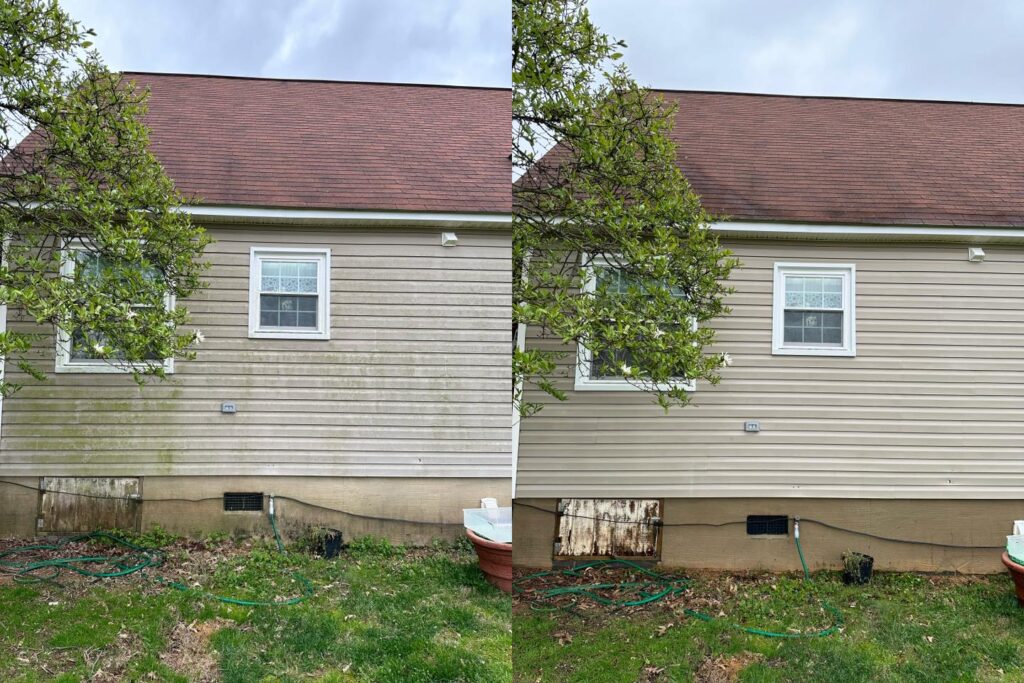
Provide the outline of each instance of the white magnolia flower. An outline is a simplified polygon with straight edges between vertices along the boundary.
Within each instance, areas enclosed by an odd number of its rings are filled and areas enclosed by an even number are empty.
[[[194,330],[194,339],[196,343],[201,343],[205,341],[205,337],[203,333],[199,330]]]
[[[93,344],[93,349],[96,353],[101,355],[105,353],[106,350],[104,346],[98,343]]]
[[[632,367],[626,364],[622,364],[621,367],[622,372],[624,376],[629,376],[632,372]]]
[[[655,338],[659,338],[665,334],[664,330],[660,328],[656,328],[651,335]]]
[[[722,353],[722,361],[725,366],[730,366],[734,363],[729,353]]]

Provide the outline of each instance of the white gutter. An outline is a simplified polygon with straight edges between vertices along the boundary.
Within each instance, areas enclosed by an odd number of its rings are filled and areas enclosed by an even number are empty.
[[[410,212],[396,211],[335,210],[317,209],[249,207],[199,204],[182,206],[177,209],[199,219],[210,222],[327,225],[360,225],[448,227],[470,227],[500,229],[510,229],[512,220],[511,213]]]
[[[964,241],[987,242],[1024,242],[1024,229],[1017,228],[950,226],[822,224],[812,224],[773,222],[736,221],[714,222],[710,224],[711,230],[723,236],[766,238],[836,240],[843,239],[875,241]]]

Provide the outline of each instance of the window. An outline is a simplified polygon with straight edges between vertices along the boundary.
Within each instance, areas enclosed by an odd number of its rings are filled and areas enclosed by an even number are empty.
[[[792,264],[775,263],[773,302],[773,354],[781,355],[855,356],[855,267],[850,265]]]
[[[607,374],[609,369],[631,364],[628,351],[604,351],[596,357],[583,345],[579,345],[575,386],[575,390],[598,390],[619,391],[640,390],[637,386],[627,381],[624,376]],[[601,260],[596,259],[591,268],[592,274],[585,285],[587,291],[593,292],[599,283],[606,284],[611,292],[625,292],[630,285],[629,278],[620,270]],[[689,391],[695,391],[695,382],[681,377],[675,384]],[[681,291],[672,291],[675,296],[683,296]]]
[[[55,372],[61,373],[107,373],[130,372],[131,368],[118,362],[124,357],[114,349],[101,353],[96,349],[110,346],[105,337],[100,333],[93,332],[76,326],[70,330],[58,330]],[[65,255],[61,269],[61,275],[68,278],[99,279],[111,266],[108,260],[98,254],[79,248],[69,250]],[[147,359],[155,364],[163,364],[165,372],[173,372],[173,359],[164,359],[154,356]],[[173,298],[168,295],[163,304],[169,308],[173,305]],[[144,275],[148,278],[156,278],[160,275],[154,270]],[[143,304],[132,308],[144,308]]]
[[[251,253],[250,273],[249,338],[310,339],[325,340],[330,338],[329,307],[329,285],[330,249],[252,248]]]

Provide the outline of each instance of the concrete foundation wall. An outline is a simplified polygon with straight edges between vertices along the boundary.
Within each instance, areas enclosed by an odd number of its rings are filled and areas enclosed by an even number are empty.
[[[661,564],[670,567],[733,570],[799,571],[800,565],[792,534],[775,537],[747,536],[744,522],[719,527],[671,527],[676,524],[743,522],[748,515],[786,515],[801,518],[801,542],[810,569],[841,568],[841,554],[848,549],[873,555],[876,570],[978,573],[1003,572],[998,549],[956,549],[883,541],[828,528],[812,523],[812,519],[841,527],[889,537],[959,545],[1002,547],[1015,519],[1024,519],[1024,501],[938,500],[726,498],[709,499],[665,498]],[[556,534],[555,499],[518,499],[514,512],[514,561],[517,566],[546,568],[552,565],[552,545]],[[552,512],[541,512],[525,505],[543,508]]]
[[[222,477],[143,477],[142,485],[141,531],[157,524],[174,533],[196,536],[216,531],[243,534],[270,534],[266,512],[224,512],[222,498],[224,492],[259,492],[298,499],[306,504],[282,498],[276,500],[276,512],[280,529],[285,536],[297,536],[309,525],[324,525],[341,529],[347,539],[368,535],[383,536],[396,543],[425,544],[436,538],[453,538],[462,534],[462,508],[477,507],[481,497],[496,497],[502,505],[509,505],[509,483],[508,479],[451,478]],[[0,535],[31,536],[35,534],[40,494],[27,489],[0,483]],[[35,487],[39,484],[39,478],[9,478],[5,480]],[[351,514],[336,512],[324,508],[334,508]],[[159,500],[172,498],[191,500]]]

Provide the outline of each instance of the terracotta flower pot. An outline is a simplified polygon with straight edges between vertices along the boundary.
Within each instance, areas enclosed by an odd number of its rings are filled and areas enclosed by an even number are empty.
[[[497,543],[484,538],[467,528],[466,532],[473,545],[479,559],[479,565],[484,574],[487,581],[506,593],[511,593],[512,587],[512,543]]]
[[[1014,582],[1016,594],[1019,606],[1024,607],[1024,567],[1011,560],[1007,552],[1004,552],[1001,559],[1004,565],[1007,567]]]

